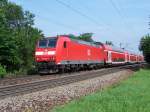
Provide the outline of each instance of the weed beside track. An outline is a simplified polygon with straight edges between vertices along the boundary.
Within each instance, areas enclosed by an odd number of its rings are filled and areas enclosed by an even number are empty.
[[[149,112],[150,110],[150,70],[146,69],[144,70],[140,70],[140,71],[135,73],[132,77],[127,80],[122,82],[118,85],[116,87],[116,85],[103,91],[95,93],[91,95],[84,97],[80,98],[79,100],[75,100],[68,104],[67,105],[55,108],[54,112]]]

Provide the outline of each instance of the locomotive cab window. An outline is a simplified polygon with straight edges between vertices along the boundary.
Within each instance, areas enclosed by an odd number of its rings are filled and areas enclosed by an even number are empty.
[[[65,40],[63,47],[64,45],[64,48],[67,48],[67,42]]]
[[[42,48],[46,48],[47,46],[47,40],[45,39],[41,40],[39,42],[39,47]]]
[[[48,47],[51,48],[55,48],[56,47],[57,39],[58,38],[52,38],[48,39]]]

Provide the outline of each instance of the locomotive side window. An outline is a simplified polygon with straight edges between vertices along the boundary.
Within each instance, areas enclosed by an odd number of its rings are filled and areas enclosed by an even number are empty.
[[[51,48],[55,48],[56,47],[57,39],[55,38],[50,38],[48,42],[48,47]]]
[[[47,46],[47,40],[45,39],[41,40],[39,42],[39,47],[42,48],[46,48]]]
[[[64,48],[67,48],[67,42],[65,40],[63,47],[64,45]]]

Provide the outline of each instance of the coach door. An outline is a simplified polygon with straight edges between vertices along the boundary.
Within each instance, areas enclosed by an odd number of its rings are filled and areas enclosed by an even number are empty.
[[[63,53],[64,51],[63,56],[64,61],[66,61],[67,63],[68,59],[68,45],[67,41],[64,41],[63,46]]]
[[[129,53],[129,62],[131,62],[131,55]]]
[[[125,52],[125,61],[127,64],[128,60],[128,56]]]
[[[112,63],[112,55],[111,51],[108,51],[108,63]]]

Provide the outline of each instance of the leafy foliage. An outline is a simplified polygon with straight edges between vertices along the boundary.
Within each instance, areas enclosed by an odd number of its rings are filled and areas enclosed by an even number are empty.
[[[9,2],[6,0],[1,0],[0,3],[0,46],[0,62],[2,66],[6,66],[6,70],[11,72],[22,69],[30,69],[33,65],[34,61],[33,57],[33,53],[37,39],[38,39],[43,36],[42,32],[33,26],[34,24],[34,14],[33,14],[28,11],[24,11],[21,6],[19,6],[14,3]]]
[[[73,39],[80,39],[78,37],[72,34],[69,34],[69,37]]]
[[[92,38],[93,33],[84,33],[82,34],[78,37],[78,38],[85,41],[90,42],[94,42],[94,40]]]
[[[140,42],[140,44],[139,49],[143,52],[145,59],[149,64],[150,62],[150,35],[149,34],[143,37],[142,38]]]
[[[109,45],[114,46],[113,42],[111,41],[106,41],[105,44]]]
[[[92,38],[93,33],[84,33],[78,36],[72,35],[74,34],[69,34],[69,37],[73,39],[76,39],[85,41],[90,42],[94,42],[94,40]]]
[[[6,74],[6,70],[1,64],[0,66],[0,78],[3,78]]]

